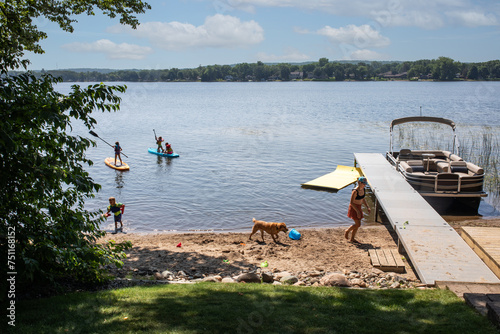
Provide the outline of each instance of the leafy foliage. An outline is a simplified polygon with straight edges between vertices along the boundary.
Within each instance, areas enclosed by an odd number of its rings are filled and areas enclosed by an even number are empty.
[[[74,85],[68,97],[54,91],[53,84],[60,80],[47,75],[37,80],[34,76],[25,74],[17,77],[2,79],[0,90],[0,104],[2,111],[0,118],[0,234],[4,236],[14,228],[17,243],[16,254],[16,271],[22,275],[21,280],[26,282],[42,278],[53,278],[63,275],[74,275],[83,279],[98,279],[101,266],[111,263],[120,264],[121,253],[114,254],[114,245],[101,245],[94,242],[105,233],[99,231],[98,226],[101,219],[98,212],[89,212],[84,209],[84,201],[101,188],[90,177],[83,167],[93,163],[85,157],[85,151],[94,143],[88,139],[68,134],[72,121],[81,120],[89,129],[97,122],[90,115],[93,110],[118,110],[120,100],[113,91],[124,92],[126,87],[109,87],[99,84],[83,89]]]
[[[27,66],[30,61],[21,59],[25,50],[40,54],[45,53],[38,43],[42,40],[47,38],[47,34],[39,30],[33,20],[42,16],[52,22],[56,22],[63,31],[74,32],[72,24],[77,22],[75,16],[80,14],[95,15],[94,7],[112,19],[120,14],[120,23],[129,25],[136,28],[139,23],[133,13],[143,13],[147,9],[151,8],[148,4],[138,0],[117,0],[113,1],[105,0],[20,0],[16,1],[0,1],[0,72],[5,73],[8,68],[14,69]]]
[[[120,16],[120,22],[136,27],[138,22],[132,13],[141,13],[150,6],[138,0],[66,0],[60,1],[38,0],[0,1],[0,245],[3,249],[12,244],[12,235],[15,239],[15,265],[1,272],[14,271],[18,273],[16,284],[22,288],[33,282],[45,282],[64,277],[73,277],[82,281],[98,281],[103,279],[103,266],[109,264],[122,265],[123,251],[131,246],[130,242],[101,244],[96,242],[104,233],[99,230],[100,212],[90,212],[84,209],[85,200],[93,196],[100,188],[84,169],[93,162],[86,158],[85,151],[96,142],[70,133],[72,122],[81,122],[90,130],[97,122],[91,115],[95,111],[118,111],[120,100],[116,93],[125,93],[126,86],[108,86],[97,84],[84,88],[74,85],[68,96],[57,92],[53,87],[62,80],[49,75],[37,77],[29,73],[11,77],[9,70],[26,66],[30,61],[21,59],[25,50],[44,53],[38,42],[47,37],[32,21],[41,15],[58,24],[62,30],[72,32],[76,14],[94,15],[94,7],[110,17]]]

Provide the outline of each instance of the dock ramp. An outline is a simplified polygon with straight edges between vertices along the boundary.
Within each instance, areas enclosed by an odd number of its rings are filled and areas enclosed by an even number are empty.
[[[457,233],[427,202],[421,195],[408,184],[401,174],[394,169],[381,153],[354,153],[355,161],[367,178],[369,186],[375,195],[378,203],[383,209],[398,237],[399,246],[404,248],[420,280],[426,285],[435,285],[437,281],[487,283],[500,283],[499,279]]]

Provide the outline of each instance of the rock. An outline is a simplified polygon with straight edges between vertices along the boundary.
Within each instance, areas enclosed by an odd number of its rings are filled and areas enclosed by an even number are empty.
[[[154,275],[155,279],[158,280],[162,280],[164,279],[163,275],[158,272],[155,272]]]
[[[226,277],[222,278],[221,282],[224,283],[236,283],[236,282],[233,278],[229,277]]]
[[[358,286],[363,288],[367,286],[365,282],[362,280],[358,278],[355,278],[350,281],[350,282],[352,286]]]
[[[282,285],[282,283],[278,281],[275,281],[271,284],[276,285]]]
[[[279,281],[284,284],[290,285],[294,284],[298,282],[298,278],[292,275],[290,275],[282,277]]]
[[[306,283],[302,281],[299,281],[293,284],[295,286],[306,286]]]
[[[322,275],[323,274],[319,271],[312,271],[314,272],[310,272],[309,271],[308,276],[313,277],[317,277]]]
[[[317,283],[319,286],[319,281],[321,280],[317,277],[312,277],[314,278],[309,279],[309,283],[314,285],[315,284]]]
[[[274,281],[273,274],[270,272],[263,272],[262,274],[261,272],[262,281],[265,283],[272,283]]]
[[[261,279],[260,278],[257,274],[253,273],[244,273],[236,278],[237,283],[238,282],[253,283],[261,283]]]
[[[160,274],[166,279],[170,277],[171,276],[173,276],[173,273],[167,270],[164,271]]]
[[[400,288],[400,283],[398,282],[394,282],[390,287],[390,288],[395,289]]]
[[[320,283],[321,285],[326,286],[350,286],[349,282],[343,274],[335,273],[324,276],[324,277],[321,278]]]
[[[201,280],[204,282],[219,282],[219,281],[216,277],[212,276],[208,276],[210,277],[206,277]]]
[[[287,276],[291,276],[291,274],[290,273],[285,271],[286,272],[279,272],[274,274],[275,281],[276,280],[281,280],[281,278]]]

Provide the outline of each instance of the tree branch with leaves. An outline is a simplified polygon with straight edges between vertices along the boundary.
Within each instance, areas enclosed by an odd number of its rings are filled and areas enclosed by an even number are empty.
[[[9,76],[9,70],[27,66],[30,60],[22,59],[25,51],[44,53],[38,42],[48,37],[46,33],[38,30],[33,20],[41,16],[59,24],[62,30],[72,32],[76,14],[94,15],[95,9],[112,18],[119,15],[121,23],[136,27],[139,23],[133,14],[141,13],[150,8],[149,4],[136,0],[95,1],[69,0],[62,1],[36,0],[6,1],[0,2],[0,245],[3,250],[8,248],[7,232],[14,231],[15,238],[16,270],[18,274],[17,284],[21,287],[26,287],[33,282],[54,282],[61,278],[73,278],[80,281],[99,281],[104,279],[103,267],[109,264],[122,265],[123,251],[131,246],[130,242],[101,244],[96,241],[106,233],[99,230],[102,212],[91,212],[85,209],[85,200],[94,197],[101,187],[92,180],[85,168],[93,164],[85,155],[86,150],[96,143],[89,139],[71,134],[72,123],[81,122],[90,130],[97,124],[91,113],[119,110],[120,98],[117,93],[124,94],[127,86],[109,86],[98,84],[84,88],[74,85],[68,96],[54,90],[54,85],[62,80],[48,75],[37,78],[29,72],[18,76]]]

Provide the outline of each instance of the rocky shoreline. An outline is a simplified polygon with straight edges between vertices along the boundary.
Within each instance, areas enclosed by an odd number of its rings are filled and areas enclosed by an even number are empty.
[[[374,268],[366,271],[359,271],[344,270],[340,272],[330,272],[322,270],[305,271],[296,273],[285,271],[277,271],[261,269],[249,272],[234,273],[230,275],[208,275],[197,273],[189,275],[183,271],[175,273],[168,270],[160,271],[156,269],[138,268],[123,268],[113,270],[117,278],[109,283],[109,288],[113,288],[165,284],[191,284],[203,282],[228,283],[259,283],[276,285],[313,286],[332,286],[375,289],[425,289],[426,285],[421,283],[418,279],[408,278],[393,272],[384,272]]]

